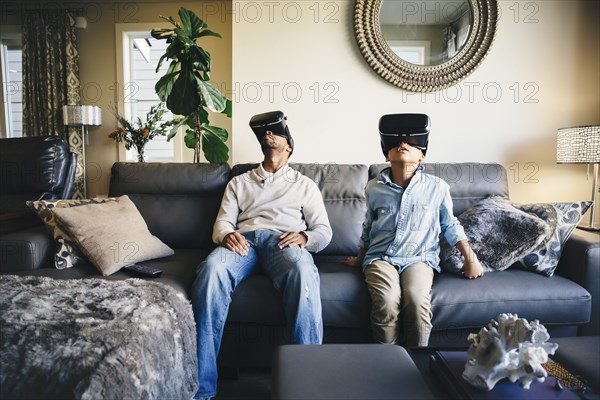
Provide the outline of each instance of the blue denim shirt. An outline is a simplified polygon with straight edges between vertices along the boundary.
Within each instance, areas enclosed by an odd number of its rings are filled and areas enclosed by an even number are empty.
[[[458,241],[467,239],[461,224],[453,214],[453,206],[448,184],[440,178],[422,172],[422,168],[418,169],[406,190],[390,181],[391,168],[381,171],[380,176],[369,181],[366,188],[367,211],[361,238],[361,247],[367,250],[363,264],[363,268],[379,258],[398,267],[400,272],[406,267],[416,262],[422,262],[439,271],[440,232],[453,247]]]

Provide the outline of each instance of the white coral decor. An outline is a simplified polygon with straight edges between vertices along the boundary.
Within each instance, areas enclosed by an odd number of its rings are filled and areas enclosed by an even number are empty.
[[[553,355],[557,348],[558,344],[546,342],[550,338],[545,327],[536,320],[530,323],[514,314],[499,314],[497,322],[492,320],[476,334],[469,334],[468,339],[471,344],[468,353],[469,357],[462,375],[464,379],[474,386],[489,391],[503,378],[507,378],[512,382],[518,381],[521,386],[528,390],[533,379],[542,383],[548,375],[542,364],[548,361],[548,354]]]

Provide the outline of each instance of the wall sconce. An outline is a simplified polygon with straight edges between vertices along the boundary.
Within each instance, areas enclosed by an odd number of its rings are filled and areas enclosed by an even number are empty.
[[[595,216],[596,196],[598,189],[598,171],[600,160],[600,125],[588,125],[583,126],[564,128],[558,129],[557,142],[557,163],[563,163],[586,164],[594,164],[594,175],[592,185],[592,201],[589,226],[578,226],[583,229],[596,231],[600,230],[600,227],[595,226]]]
[[[65,105],[63,108],[63,124],[67,126],[78,127],[82,127],[82,138],[83,142],[82,149],[82,162],[83,178],[84,182],[83,186],[84,192],[84,196],[87,196],[86,185],[86,170],[85,147],[89,142],[87,131],[87,126],[100,126],[102,122],[102,117],[101,108],[97,106]]]

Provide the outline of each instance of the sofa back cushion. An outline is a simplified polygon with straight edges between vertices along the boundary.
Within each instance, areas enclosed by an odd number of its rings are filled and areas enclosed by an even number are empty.
[[[45,194],[44,199],[56,199],[61,198],[69,169],[69,154],[68,145],[64,137],[54,136],[41,136],[36,137],[29,137],[0,139],[0,201],[3,213],[23,211],[27,211],[26,200],[36,200]]]
[[[439,177],[448,183],[450,187],[450,191],[453,201],[454,215],[457,216],[461,214],[469,208],[480,201],[490,196],[500,196],[508,199],[508,189],[507,174],[505,168],[501,165],[494,163],[423,163],[424,172]],[[370,166],[369,171],[369,179],[376,177],[384,168],[389,167],[389,164],[375,164]]]
[[[333,233],[332,239],[329,245],[318,254],[323,255],[349,255],[356,254],[366,209],[364,190],[367,182],[368,170],[366,166],[357,164],[346,165],[342,164],[290,163],[291,167],[314,181],[321,191]],[[232,176],[236,176],[255,167],[259,164],[237,164],[232,169]]]
[[[119,163],[112,166],[109,195],[114,197],[127,194],[134,203],[146,222],[151,233],[172,248],[196,248],[209,249],[213,247],[212,236],[213,225],[220,206],[223,193],[230,176],[230,169],[227,164],[183,163]]]

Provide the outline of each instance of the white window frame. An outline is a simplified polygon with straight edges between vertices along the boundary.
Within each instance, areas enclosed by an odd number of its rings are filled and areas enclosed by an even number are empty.
[[[12,121],[10,117],[10,106],[7,106],[10,101],[8,93],[9,72],[7,69],[8,58],[7,53],[9,45],[19,45],[21,42],[21,27],[17,25],[7,25],[1,27],[0,50],[1,55],[0,70],[0,94],[1,98],[0,109],[0,138],[6,138],[13,137],[12,132]]]
[[[159,28],[171,28],[172,26],[166,23],[115,23],[117,80],[119,89],[117,92],[117,109],[119,114],[131,121],[130,109],[125,106],[125,95],[124,91],[129,81],[129,77],[125,75],[130,69],[131,54],[129,44],[130,40],[141,35],[147,35],[152,29]],[[183,150],[184,142],[182,138],[183,128],[180,128],[178,134],[172,139],[174,152],[172,160],[149,160],[153,162],[183,162]],[[135,161],[135,153],[131,151],[129,158],[123,142],[119,144],[118,161]]]
[[[428,41],[411,41],[395,40],[391,40],[386,42],[391,49],[391,50],[402,59],[406,59],[406,57],[402,54],[407,53],[416,54],[419,59],[417,65],[429,65],[431,54],[431,49],[430,51],[431,43]]]

